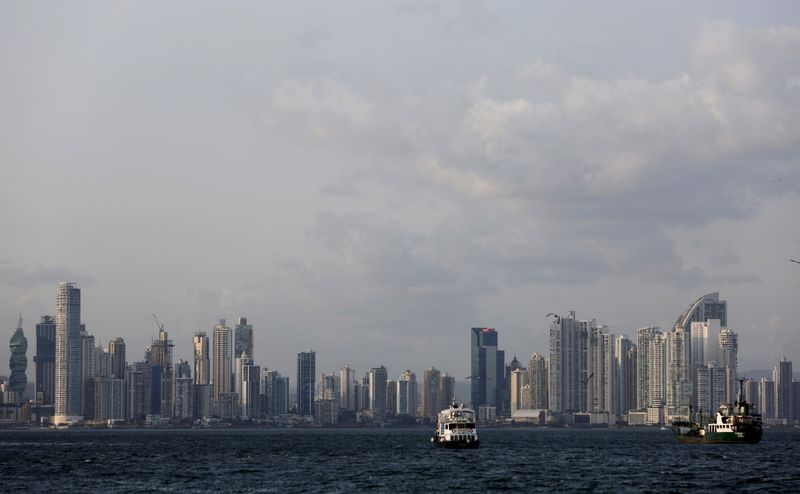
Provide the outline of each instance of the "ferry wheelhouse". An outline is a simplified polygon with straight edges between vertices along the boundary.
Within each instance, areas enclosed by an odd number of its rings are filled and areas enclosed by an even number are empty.
[[[440,412],[438,416],[437,428],[431,440],[436,445],[441,447],[456,448],[476,448],[480,445],[476,429],[475,414],[474,410],[464,407],[463,403],[461,404],[454,402],[449,408]]]

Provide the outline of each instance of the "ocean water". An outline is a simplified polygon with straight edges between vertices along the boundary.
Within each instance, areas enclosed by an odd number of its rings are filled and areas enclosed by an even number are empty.
[[[421,492],[514,490],[520,492],[549,491],[637,492],[641,491],[800,492],[800,431],[767,431],[758,445],[707,445],[677,444],[669,432],[649,429],[481,429],[481,445],[478,450],[449,450],[432,447],[429,430],[377,430],[219,429],[215,430],[0,431],[0,492],[278,492]]]

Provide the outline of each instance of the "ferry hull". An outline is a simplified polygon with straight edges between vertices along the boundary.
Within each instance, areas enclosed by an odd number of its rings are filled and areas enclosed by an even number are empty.
[[[451,449],[475,449],[479,447],[480,442],[479,440],[471,441],[439,441],[433,440],[434,444],[439,447]]]
[[[683,443],[693,443],[728,444],[732,443],[747,444],[755,444],[759,442],[763,433],[760,430],[756,431],[741,432],[737,433],[731,432],[719,433],[707,432],[704,436],[696,435],[677,435],[677,441]]]

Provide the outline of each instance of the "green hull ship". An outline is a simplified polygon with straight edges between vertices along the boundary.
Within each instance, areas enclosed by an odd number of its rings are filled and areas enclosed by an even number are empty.
[[[702,416],[699,423],[687,420],[676,420],[672,422],[672,429],[678,441],[684,443],[747,443],[754,444],[759,442],[762,436],[762,420],[759,414],[752,413],[752,405],[743,399],[743,387],[744,379],[740,379],[740,387],[739,398],[733,407],[727,404],[722,405],[715,415],[715,421],[712,423],[702,424]]]

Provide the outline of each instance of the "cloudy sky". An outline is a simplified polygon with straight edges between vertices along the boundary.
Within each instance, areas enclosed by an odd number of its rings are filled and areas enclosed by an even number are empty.
[[[729,327],[740,334],[740,369],[770,368],[781,354],[800,362],[800,266],[787,261],[800,255],[800,5],[796,2],[498,2],[407,2],[176,2],[2,2],[0,10],[0,323],[7,342],[22,311],[31,348],[38,316],[54,312],[58,281],[76,281],[82,289],[84,322],[104,346],[114,335],[126,338],[129,360],[139,359],[156,330],[151,312],[165,322],[179,357],[189,358],[192,333],[245,314],[256,327],[256,361],[293,377],[297,351],[315,348],[319,373],[350,363],[358,372],[384,363],[392,376],[433,365],[459,377],[468,375],[468,327],[498,327],[501,347],[525,360],[548,349],[548,313],[575,310],[580,319],[596,318],[621,335],[650,324],[668,329],[693,298],[718,290],[729,305]],[[0,374],[7,373],[8,345],[0,342]],[[29,381],[36,377],[29,349]]]

